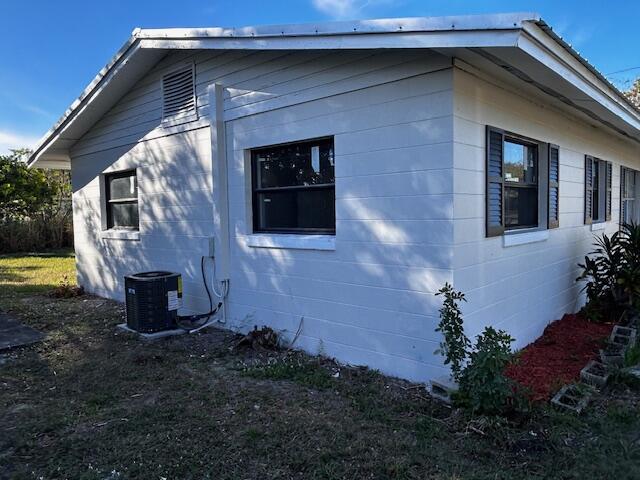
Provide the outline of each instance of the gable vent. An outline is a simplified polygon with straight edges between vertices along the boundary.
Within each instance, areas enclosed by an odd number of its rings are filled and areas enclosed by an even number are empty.
[[[172,72],[163,76],[162,81],[163,122],[168,122],[179,121],[184,122],[197,119],[197,109],[195,93],[195,82],[193,65],[180,70]]]

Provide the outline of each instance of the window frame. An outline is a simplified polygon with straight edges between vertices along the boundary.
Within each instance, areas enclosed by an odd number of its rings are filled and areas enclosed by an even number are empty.
[[[585,176],[584,181],[585,197],[584,208],[585,224],[590,225],[596,225],[605,223],[611,221],[612,209],[612,185],[613,165],[611,161],[586,154],[585,156],[586,162],[590,161],[592,163],[591,180],[591,186],[587,185],[587,173],[585,164]],[[586,199],[589,194],[591,202],[590,212],[587,212]],[[596,219],[593,212],[597,208],[598,216]],[[594,180],[595,176],[597,171],[597,186]],[[595,202],[596,194],[597,190],[597,203]]]
[[[140,222],[139,217],[139,193],[137,179],[137,170],[135,169],[130,169],[107,173],[103,174],[104,188],[104,202],[106,218],[105,226],[106,230],[123,231],[139,231],[139,226]],[[118,204],[135,204],[138,212],[138,221],[136,226],[114,226],[113,221],[113,214],[111,206]],[[126,178],[128,177],[134,177],[136,182],[136,197],[130,197],[119,199],[111,199],[111,186],[110,181],[119,178]]]
[[[504,194],[503,199],[505,211],[504,227],[505,233],[517,231],[530,230],[540,228],[541,223],[540,186],[541,188],[540,159],[541,143],[534,140],[505,131],[503,141],[503,184]],[[525,183],[513,182],[508,182],[506,178],[506,172],[504,156],[505,147],[504,146],[507,142],[531,148],[533,148],[535,153],[536,173],[536,180],[535,184],[530,182]],[[506,208],[507,198],[506,191],[510,188],[530,189],[535,188],[536,194],[536,224],[532,225],[506,226]]]
[[[631,203],[631,222],[634,222],[635,214],[638,208],[636,192],[638,191],[638,178],[640,171],[621,165],[620,186],[620,205],[619,224],[622,225],[626,223],[624,218],[625,208],[629,208],[624,204]],[[628,192],[626,183],[627,179],[630,174],[633,175],[632,192]]]
[[[298,185],[275,187],[258,187],[258,180],[257,167],[258,169],[257,155],[261,152],[291,145],[311,144],[328,141],[331,141],[335,166],[335,140],[334,136],[324,136],[315,138],[281,143],[254,148],[249,150],[249,156],[251,176],[251,193],[253,233],[258,234],[283,234],[306,235],[335,235],[336,231],[335,208],[335,168],[333,182],[329,183],[308,185]],[[290,191],[311,191],[314,190],[333,190],[334,223],[332,228],[307,228],[303,227],[295,228],[261,227],[260,222],[261,218],[260,213],[259,197],[261,193]]]

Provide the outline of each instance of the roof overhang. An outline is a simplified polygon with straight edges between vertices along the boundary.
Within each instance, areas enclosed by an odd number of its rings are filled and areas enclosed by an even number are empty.
[[[39,143],[29,159],[29,165],[48,168],[70,168],[69,149],[154,65],[170,51],[178,49],[245,50],[434,49],[445,54],[462,58],[472,63],[483,62],[496,66],[620,133],[640,143],[640,112],[611,83],[564,41],[536,14],[526,13],[492,15],[390,19],[238,28],[166,29],[135,29],[130,38]]]

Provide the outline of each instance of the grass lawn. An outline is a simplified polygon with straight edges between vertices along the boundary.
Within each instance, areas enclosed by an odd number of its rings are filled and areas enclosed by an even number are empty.
[[[598,396],[585,415],[578,417],[538,406],[530,417],[516,423],[468,415],[431,401],[422,388],[360,368],[344,368],[332,362],[290,352],[261,352],[233,349],[239,337],[219,329],[154,343],[144,343],[113,328],[124,319],[122,305],[88,295],[70,299],[54,299],[45,294],[67,276],[73,282],[74,258],[68,253],[0,257],[0,307],[47,334],[44,343],[0,355],[0,478],[143,479],[354,479],[366,478],[433,479],[636,479],[640,478],[640,393],[619,385]]]

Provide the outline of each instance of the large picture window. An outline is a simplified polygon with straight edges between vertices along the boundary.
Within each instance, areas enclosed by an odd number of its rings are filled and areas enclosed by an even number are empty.
[[[316,140],[293,143],[251,150],[252,171],[253,225],[255,232],[335,234],[335,200],[334,145],[333,138],[325,138]]]
[[[137,230],[139,226],[138,199],[138,190],[137,179],[135,169],[130,171],[118,172],[105,175],[106,212],[107,218],[106,224],[108,229],[120,229]]]

